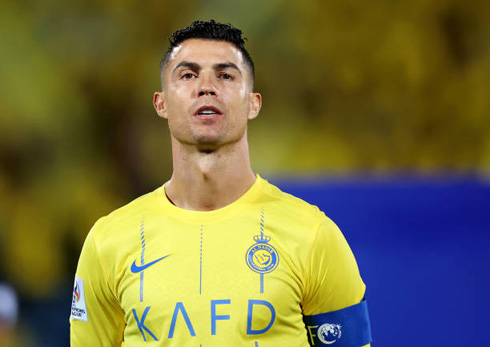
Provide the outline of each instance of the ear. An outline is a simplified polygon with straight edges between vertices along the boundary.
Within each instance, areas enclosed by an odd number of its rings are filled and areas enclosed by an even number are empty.
[[[256,93],[252,92],[250,94],[250,111],[248,117],[249,120],[256,118],[258,115],[262,105],[262,98],[260,93]]]
[[[162,92],[156,92],[154,93],[153,102],[154,107],[159,117],[166,119],[168,119],[165,104],[165,94],[162,90]]]

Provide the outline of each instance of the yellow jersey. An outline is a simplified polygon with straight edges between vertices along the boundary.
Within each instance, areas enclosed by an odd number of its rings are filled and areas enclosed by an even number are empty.
[[[302,315],[313,315],[337,310],[359,303],[364,296],[365,288],[354,257],[345,239],[337,226],[316,207],[282,191],[257,175],[257,179],[251,188],[237,200],[224,208],[207,212],[186,210],[175,206],[167,199],[164,186],[135,200],[98,221],[88,234],[82,250],[77,269],[70,322],[72,347],[101,346],[173,346],[207,347],[226,346],[271,347],[306,347],[310,345]]]

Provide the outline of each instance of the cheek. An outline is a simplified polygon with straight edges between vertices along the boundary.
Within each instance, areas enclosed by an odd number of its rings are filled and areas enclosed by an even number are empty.
[[[230,99],[232,100],[232,104],[234,108],[238,111],[240,110],[244,111],[248,113],[248,111],[250,108],[250,100],[249,95],[244,88],[241,88],[237,90],[230,93]]]
[[[188,94],[190,93],[182,88],[174,88],[169,94],[167,101],[167,111],[170,116],[174,114],[180,114],[188,108],[189,99]]]

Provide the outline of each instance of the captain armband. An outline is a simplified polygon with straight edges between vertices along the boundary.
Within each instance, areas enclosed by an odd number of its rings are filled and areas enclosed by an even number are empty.
[[[360,347],[368,344],[372,341],[370,321],[368,313],[367,302],[364,300],[358,304],[336,311],[303,317],[307,331],[310,346],[353,347]]]

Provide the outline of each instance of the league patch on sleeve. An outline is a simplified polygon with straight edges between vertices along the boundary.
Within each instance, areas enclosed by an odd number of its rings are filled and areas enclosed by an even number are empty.
[[[83,279],[79,278],[80,277],[75,276],[75,278],[72,301],[71,314],[70,318],[81,321],[88,322],[88,318],[84,290],[84,284]]]

